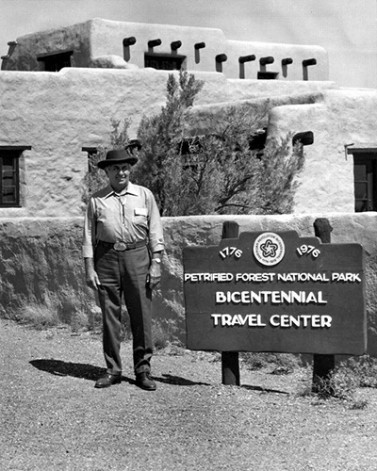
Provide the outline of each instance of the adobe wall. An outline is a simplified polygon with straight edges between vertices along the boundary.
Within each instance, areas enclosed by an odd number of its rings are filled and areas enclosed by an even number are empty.
[[[107,142],[111,128],[110,119],[132,118],[130,137],[136,137],[137,127],[143,115],[157,113],[165,103],[166,85],[169,72],[151,69],[129,70],[67,68],[58,73],[40,72],[0,72],[0,93],[2,100],[0,111],[1,130],[0,135],[0,146],[31,146],[31,150],[24,151],[21,161],[21,208],[0,208],[0,217],[17,216],[74,216],[82,213],[81,194],[82,179],[87,169],[87,153],[82,151],[82,147],[96,147]],[[288,96],[297,93],[309,93],[313,90],[325,90],[334,86],[329,82],[304,82],[241,80],[227,80],[222,73],[198,73],[194,76],[205,81],[205,85],[196,102],[199,106],[217,103],[231,103],[240,98]]]
[[[129,47],[128,63],[144,69],[144,53],[149,52],[172,54],[171,43],[180,41],[181,45],[175,53],[186,57],[184,68],[190,71],[206,71],[213,72],[217,71],[216,56],[224,54],[228,57],[222,64],[222,72],[229,78],[240,78],[240,57],[255,55],[255,61],[245,63],[245,74],[243,78],[256,79],[258,71],[263,70],[278,72],[280,80],[304,80],[304,75],[302,61],[315,58],[316,64],[308,67],[307,80],[328,80],[329,69],[327,52],[321,47],[286,44],[228,40],[221,29],[111,21],[97,18],[80,24],[54,30],[38,32],[17,38],[17,45],[9,58],[5,59],[3,65],[4,70],[26,70],[30,71],[43,70],[43,65],[36,60],[36,55],[55,54],[61,51],[73,50],[72,67],[91,67],[98,63],[99,58],[106,59],[109,67],[127,68],[128,64],[123,61],[125,54],[123,43],[124,38],[133,38],[137,41]],[[260,58],[272,57],[274,62],[265,67],[260,65]],[[149,41],[160,40],[161,44],[152,48],[148,46]],[[282,60],[288,58],[293,62],[287,66],[282,66]],[[199,44],[205,44],[205,47],[198,49],[194,47]]]
[[[376,148],[377,98],[377,91],[372,89],[336,89],[330,82],[316,82],[317,86],[310,89],[297,88],[295,93],[289,93],[285,88],[288,82],[280,82],[280,94],[270,91],[270,96],[261,89],[259,96],[252,100],[244,99],[228,103],[200,105],[189,110],[186,117],[187,124],[186,131],[188,135],[209,131],[214,122],[222,120],[224,105],[245,109],[250,115],[256,114],[262,106],[270,110],[264,124],[267,128],[267,141],[274,138],[281,139],[289,135],[310,131],[314,134],[314,143],[304,147],[305,162],[303,170],[298,178],[299,184],[295,197],[294,214],[309,214],[315,212],[353,212],[355,203],[354,196],[354,159],[352,154],[347,154],[346,146],[365,148]],[[238,96],[246,97],[247,83],[240,93],[238,86],[240,81],[233,81],[235,92]]]
[[[73,323],[77,322],[81,325],[91,325],[91,316],[99,316],[94,293],[85,287],[83,263],[81,255],[81,241],[83,218],[1,218],[0,226],[0,316],[6,317],[17,312],[17,308],[43,312],[56,312],[61,322]],[[329,214],[321,213],[302,216],[201,216],[177,218],[163,218],[166,251],[163,257],[161,289],[155,292],[154,317],[174,337],[185,340],[185,318],[183,300],[182,269],[182,251],[185,246],[200,245],[219,245],[224,221],[232,220],[238,223],[240,232],[296,230],[301,237],[314,235],[313,223],[317,217],[327,217],[333,229],[331,236],[333,243],[361,243],[365,253],[365,303],[368,316],[368,352],[377,356],[377,212],[352,214]]]
[[[21,208],[0,208],[0,217],[37,215],[52,216],[80,215],[82,211],[81,202],[81,191],[82,179],[88,169],[87,153],[82,151],[82,147],[95,147],[108,143],[111,129],[110,118],[122,119],[132,118],[131,137],[135,137],[138,124],[143,115],[157,113],[165,103],[166,85],[169,72],[152,70],[128,71],[108,69],[65,69],[58,73],[38,72],[0,72],[0,94],[2,98],[2,105],[0,109],[0,146],[32,146],[31,150],[24,151],[21,161]],[[213,74],[201,95],[200,101],[217,100],[228,95],[226,91],[226,82],[223,76]]]
[[[187,56],[185,68],[190,71],[204,71],[215,72],[215,56],[224,52],[224,47],[226,43],[226,37],[220,29],[208,28],[198,28],[181,26],[137,23],[128,23],[94,19],[91,23],[91,32],[92,58],[99,57],[111,53],[123,57],[123,38],[132,37],[136,38],[136,43],[130,47],[130,62],[144,69],[144,53],[149,51],[148,42],[157,39],[161,40],[161,45],[153,48],[153,52],[171,54],[171,42],[182,41],[182,46],[177,50],[178,54]],[[205,42],[206,47],[200,50],[200,61],[195,63],[195,44]]]
[[[300,185],[295,195],[295,205],[294,210],[295,214],[325,211],[353,212],[355,207],[354,188],[354,158],[352,154],[347,154],[347,147],[353,143],[353,147],[367,148],[368,146],[376,148],[377,102],[377,90],[340,89],[327,91],[324,95],[323,102],[315,105],[294,105],[274,108],[271,112],[268,133],[269,137],[282,136],[289,132],[313,131],[314,139],[313,144],[305,147],[305,164],[303,173],[299,177]]]
[[[247,56],[251,54],[255,55],[255,60],[244,62],[244,79],[256,79],[259,71],[263,70],[278,73],[278,79],[283,81],[288,80],[301,81],[299,80],[321,81],[325,81],[329,79],[329,70],[328,57],[326,52],[321,46],[309,46],[289,44],[267,43],[257,42],[235,41],[229,40],[225,47],[225,52],[228,58],[223,67],[223,73],[230,78],[241,78],[239,73],[240,69],[239,58]],[[269,57],[273,58],[273,62],[261,68],[260,59],[264,57]],[[316,64],[311,66],[307,66],[305,71],[302,63],[309,59],[315,59]],[[283,65],[286,59],[293,61],[290,64]]]
[[[16,45],[13,47],[10,56],[3,59],[2,70],[23,71],[44,71],[44,64],[37,60],[39,56],[43,56],[49,54],[54,54],[71,50],[75,51],[71,58],[71,67],[86,67],[91,54],[89,41],[90,23],[86,22],[66,27],[48,30],[41,33],[33,33],[17,38]]]

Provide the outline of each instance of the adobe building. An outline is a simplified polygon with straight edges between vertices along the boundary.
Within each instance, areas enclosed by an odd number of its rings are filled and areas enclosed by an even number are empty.
[[[88,155],[101,145],[109,144],[112,117],[118,120],[131,119],[130,137],[134,139],[142,116],[157,113],[165,103],[167,77],[173,70],[186,69],[205,84],[187,118],[187,134],[206,132],[209,128],[209,119],[220,118],[224,108],[230,106],[242,107],[252,113],[263,104],[269,109],[265,124],[265,140],[299,135],[307,137],[304,143],[305,163],[295,197],[294,214],[288,217],[234,216],[242,230],[283,230],[296,227],[303,235],[312,234],[315,215],[332,214],[333,242],[359,242],[365,246],[367,257],[367,309],[371,325],[372,349],[377,355],[376,318],[377,229],[375,213],[354,214],[377,209],[377,90],[341,88],[329,80],[328,54],[322,47],[314,46],[233,41],[217,29],[129,23],[95,19],[84,23],[49,31],[26,35],[9,42],[8,54],[2,57],[0,76],[0,230],[2,242],[0,261],[0,313],[21,300],[46,303],[46,298],[59,295],[71,303],[76,293],[81,300],[85,297],[80,249],[80,237],[83,211],[82,180],[88,168]],[[218,243],[224,217],[208,216],[177,221],[167,217],[164,222],[169,251],[164,258],[164,283],[158,299],[157,318],[169,325],[174,324],[182,335],[182,326],[181,249],[184,244]]]
[[[87,169],[87,154],[109,139],[110,119],[132,118],[131,132],[135,137],[138,124],[143,115],[157,112],[164,103],[167,77],[172,70],[184,68],[206,83],[190,115],[197,128],[205,127],[206,115],[220,113],[223,106],[233,105],[249,107],[251,113],[256,103],[266,99],[270,108],[266,129],[266,138],[302,133],[312,133],[311,144],[305,147],[305,166],[295,201],[294,213],[320,212],[350,212],[375,209],[377,201],[373,184],[377,151],[376,129],[377,123],[377,90],[341,89],[328,80],[329,66],[326,51],[321,47],[228,40],[219,29],[128,23],[94,19],[84,23],[49,31],[26,35],[10,42],[8,55],[2,57],[0,80],[1,105],[0,160],[2,167],[0,217],[81,215],[81,180]]]

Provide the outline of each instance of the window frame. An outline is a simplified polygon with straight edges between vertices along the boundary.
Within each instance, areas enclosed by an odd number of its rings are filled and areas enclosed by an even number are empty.
[[[357,147],[347,148],[347,153],[352,154],[353,158],[354,188],[354,208],[355,212],[362,212],[377,211],[377,146],[370,146],[366,147]],[[363,179],[357,179],[356,168],[359,165],[366,165],[366,177]],[[361,184],[366,185],[365,198],[357,198],[357,185]],[[359,203],[363,208],[363,201],[367,209],[357,210]]]
[[[144,55],[144,68],[153,68],[156,70],[166,70],[170,71],[179,70],[185,70],[185,66],[187,58],[187,55],[178,54],[174,53],[174,54],[165,53],[145,52]],[[148,64],[148,61],[154,61],[152,60],[163,61],[170,63],[179,63],[180,67],[178,68],[157,68],[152,66]]]
[[[43,70],[47,72],[58,72],[62,69],[66,67],[72,67],[71,58],[73,54],[73,50],[68,50],[64,51],[61,51],[53,53],[42,54],[37,56],[37,61],[43,64]],[[69,60],[69,65],[62,65],[60,68],[54,67],[55,70],[51,70],[48,68],[46,68],[46,64],[51,63],[53,59],[55,59],[54,64],[64,61]]]
[[[0,146],[0,208],[17,208],[21,207],[20,184],[20,159],[22,158],[22,154],[24,150],[30,150],[32,146]],[[4,202],[3,199],[3,158],[12,158],[12,169],[14,176],[15,197],[14,201],[10,202]],[[3,155],[7,153],[10,155]]]
[[[96,164],[93,163],[93,157],[95,157],[98,153],[98,148],[96,147],[82,147],[82,152],[86,152],[87,153],[88,171],[90,173],[92,173],[94,169],[98,168],[97,167]]]

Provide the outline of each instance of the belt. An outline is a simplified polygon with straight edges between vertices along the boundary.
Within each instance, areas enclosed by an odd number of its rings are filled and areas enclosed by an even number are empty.
[[[145,246],[147,245],[147,241],[145,240],[139,241],[132,243],[127,243],[120,241],[119,241],[115,243],[111,243],[99,240],[98,244],[108,247],[112,248],[117,251],[123,251],[130,250]]]

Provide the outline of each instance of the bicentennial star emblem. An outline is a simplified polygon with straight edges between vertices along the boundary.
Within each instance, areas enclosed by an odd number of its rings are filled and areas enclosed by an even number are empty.
[[[278,249],[278,245],[273,243],[271,239],[267,239],[265,243],[260,246],[261,249],[264,257],[270,257],[272,258],[276,256],[276,253]]]
[[[255,240],[253,247],[253,253],[255,257],[258,262],[265,266],[272,266],[276,265],[284,258],[285,252],[285,247],[283,239],[279,235],[272,232],[267,232],[259,235]]]

